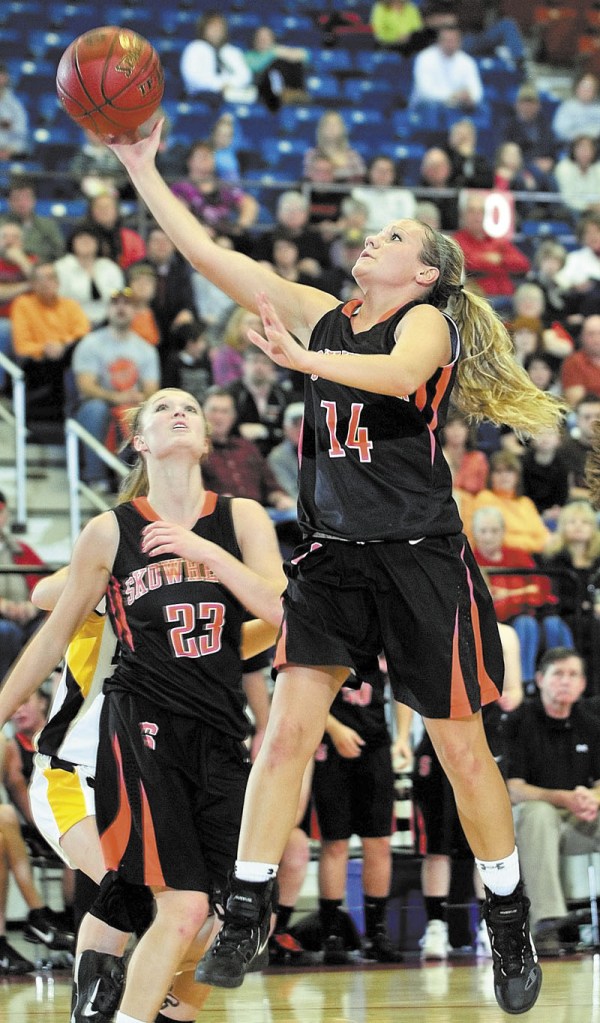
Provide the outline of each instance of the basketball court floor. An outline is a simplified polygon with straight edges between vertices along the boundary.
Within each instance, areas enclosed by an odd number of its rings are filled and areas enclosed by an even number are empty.
[[[278,968],[248,977],[241,988],[231,991],[213,990],[198,1018],[202,1023],[506,1023],[509,1017],[498,1008],[493,993],[490,960],[464,960],[454,963],[421,965],[416,957],[394,968],[359,963],[335,969],[316,967],[283,970]],[[600,955],[587,955],[543,961],[544,983],[538,1003],[524,1018],[530,1023],[600,1023]],[[53,972],[0,981],[0,1023],[69,1023],[70,978],[67,972]]]

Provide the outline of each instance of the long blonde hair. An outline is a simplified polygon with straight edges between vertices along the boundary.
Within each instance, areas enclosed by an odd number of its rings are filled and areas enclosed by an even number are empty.
[[[595,511],[589,501],[582,499],[570,501],[561,508],[558,516],[557,527],[545,549],[544,554],[552,555],[566,549],[570,552],[570,546],[565,537],[565,524],[570,515],[577,514],[594,526],[594,530],[586,547],[585,556],[591,565],[600,555],[600,532]]]
[[[506,425],[521,434],[535,435],[543,429],[559,427],[568,408],[565,404],[535,386],[526,372],[514,359],[513,343],[507,330],[486,299],[464,287],[464,255],[454,240],[423,224],[423,243],[420,258],[425,265],[437,267],[441,273],[427,296],[426,301],[449,314],[456,322],[461,332],[462,350],[458,368],[456,389],[453,396],[454,404],[472,421],[487,419],[499,425]]]

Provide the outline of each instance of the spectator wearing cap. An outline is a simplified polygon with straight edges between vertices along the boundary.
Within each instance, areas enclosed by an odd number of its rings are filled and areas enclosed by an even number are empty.
[[[538,90],[532,83],[524,83],[517,92],[513,110],[505,124],[502,133],[503,140],[514,142],[520,146],[525,166],[544,174],[549,174],[553,169],[558,146],[558,142],[547,114],[543,109]]]
[[[27,389],[27,420],[62,420],[64,415],[65,393],[65,374],[70,364],[73,346],[90,330],[90,322],[82,307],[75,299],[61,296],[59,292],[59,278],[53,263],[39,263],[33,266],[31,273],[31,291],[14,298],[10,313],[13,349],[24,371]]]
[[[28,574],[1,573],[0,578],[0,677],[4,677],[17,655],[41,622],[43,615],[29,600],[29,595],[41,576],[34,573]],[[0,564],[4,569],[13,566],[42,566],[44,563],[37,553],[28,545],[15,539],[10,530],[10,514],[5,494],[0,491]]]
[[[160,341],[160,330],[152,308],[152,304],[156,296],[157,284],[157,274],[153,265],[148,262],[141,262],[133,265],[127,272],[128,284],[132,297],[135,313],[131,326],[132,330],[153,346],[158,346]]]
[[[74,228],[68,240],[68,252],[55,262],[55,269],[58,276],[60,296],[76,300],[86,314],[92,326],[97,327],[106,320],[108,302],[112,293],[124,287],[125,282],[122,270],[112,259],[99,255],[100,244],[98,234],[91,226],[81,224]]]
[[[162,386],[180,388],[194,395],[199,403],[203,404],[208,390],[213,384],[212,364],[209,353],[209,344],[208,325],[203,321],[196,320],[172,328],[169,346],[162,377]]]
[[[272,449],[268,456],[268,463],[276,480],[285,492],[296,501],[298,500],[298,475],[299,449],[304,411],[304,402],[292,402],[285,410],[283,420],[283,431],[284,439]]]
[[[72,365],[79,402],[75,418],[94,438],[104,444],[122,441],[127,437],[123,414],[129,408],[146,399],[158,389],[160,381],[160,369],[157,351],[130,328],[136,310],[131,290],[126,288],[115,293],[110,299],[107,312],[108,324],[84,337],[75,351]],[[91,449],[85,448],[83,479],[99,492],[107,492],[111,489],[110,478],[105,464]],[[112,427],[116,437],[109,436]]]
[[[23,104],[14,93],[10,86],[10,76],[7,64],[1,60],[0,65],[0,162],[9,161],[19,157],[26,156],[30,147],[27,112]]]

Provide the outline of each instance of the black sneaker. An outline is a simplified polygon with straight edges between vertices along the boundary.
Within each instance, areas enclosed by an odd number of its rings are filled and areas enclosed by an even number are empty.
[[[385,963],[398,963],[403,961],[403,956],[399,949],[394,947],[388,934],[383,930],[378,930],[372,938],[367,938],[364,945],[363,954],[366,959],[372,960]]]
[[[71,1023],[111,1023],[120,1001],[125,981],[125,972],[123,959],[107,953],[102,953],[92,950],[86,950],[79,956],[74,983],[75,991],[71,1016]]]
[[[75,939],[72,933],[62,930],[57,923],[53,913],[45,908],[30,911],[23,927],[24,939],[31,943],[44,944],[50,949],[73,952],[75,944]]]
[[[500,1007],[509,1014],[519,1014],[527,1011],[535,1004],[541,988],[542,973],[529,931],[528,917],[530,902],[525,893],[521,882],[510,896],[495,896],[486,887],[486,900],[483,907],[483,917],[487,925],[492,952],[495,996]]]
[[[263,958],[267,952],[271,915],[277,902],[276,878],[262,882],[248,882],[232,877],[229,897],[225,908],[223,925],[211,947],[199,962],[195,972],[195,981],[219,987],[231,988],[240,987],[247,972],[253,972],[258,967],[257,958],[263,965]]]
[[[350,955],[342,936],[338,934],[331,934],[324,939],[323,944],[323,963],[326,965],[346,965],[350,963]]]
[[[24,957],[8,943],[5,936],[0,936],[0,976],[13,975],[23,975],[35,970],[35,965]]]

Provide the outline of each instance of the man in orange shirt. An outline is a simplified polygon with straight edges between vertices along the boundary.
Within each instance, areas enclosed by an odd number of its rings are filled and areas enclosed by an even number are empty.
[[[64,415],[65,388],[64,375],[70,364],[73,344],[90,331],[90,323],[82,308],[75,300],[59,296],[58,276],[52,263],[42,263],[33,267],[30,279],[31,291],[16,298],[11,307],[13,349],[25,373],[27,389],[27,419],[62,420]]]

